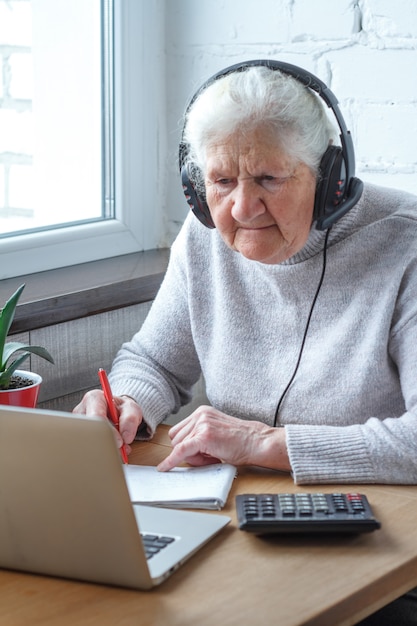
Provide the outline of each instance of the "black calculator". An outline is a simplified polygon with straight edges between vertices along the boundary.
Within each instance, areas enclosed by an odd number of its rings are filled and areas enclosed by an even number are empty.
[[[265,493],[261,494],[245,494],[236,496],[236,505],[239,529],[259,534],[298,533],[360,533],[373,531],[380,528],[381,524],[374,516],[366,496],[359,493]]]

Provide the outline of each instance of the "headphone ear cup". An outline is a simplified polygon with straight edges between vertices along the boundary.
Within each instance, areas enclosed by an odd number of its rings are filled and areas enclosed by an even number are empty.
[[[181,169],[181,177],[184,194],[188,204],[195,215],[203,225],[209,228],[216,228],[211,217],[210,211],[206,201],[196,190],[190,178],[186,164]]]
[[[316,188],[314,211],[314,219],[319,222],[327,217],[327,224],[332,226],[331,217],[345,197],[346,185],[346,169],[342,149],[336,146],[329,146],[323,156],[319,166],[319,179]]]

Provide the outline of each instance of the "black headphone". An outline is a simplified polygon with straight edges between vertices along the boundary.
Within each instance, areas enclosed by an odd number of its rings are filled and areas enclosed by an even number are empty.
[[[204,83],[192,98],[186,110],[186,114],[202,91],[217,80],[231,73],[243,71],[252,66],[264,66],[291,76],[307,87],[318,93],[335,115],[340,131],[341,146],[328,146],[321,160],[319,167],[319,175],[316,189],[313,220],[316,220],[316,229],[321,230],[328,229],[357,203],[361,196],[363,189],[363,184],[361,180],[355,177],[355,159],[352,139],[338,106],[338,100],[328,87],[319,79],[312,74],[301,68],[287,63],[270,60],[253,60],[230,66],[212,76],[209,80]],[[215,228],[205,197],[196,190],[191,180],[190,171],[185,163],[189,148],[182,138],[179,149],[179,163],[183,188],[187,202],[198,219],[206,226],[210,228]]]

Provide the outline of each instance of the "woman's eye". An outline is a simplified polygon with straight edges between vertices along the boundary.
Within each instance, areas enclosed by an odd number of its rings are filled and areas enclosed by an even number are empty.
[[[255,177],[255,179],[256,183],[262,187],[269,188],[274,185],[275,185],[276,180],[273,176],[267,175],[261,175],[263,176]]]
[[[264,175],[260,177],[259,177],[258,181],[260,184],[264,183],[268,184],[271,183],[278,184],[280,181],[281,180],[275,177],[276,176],[268,175]]]
[[[278,177],[271,175],[264,175],[258,178],[258,184],[259,184],[271,190],[280,189],[285,183],[289,177]]]

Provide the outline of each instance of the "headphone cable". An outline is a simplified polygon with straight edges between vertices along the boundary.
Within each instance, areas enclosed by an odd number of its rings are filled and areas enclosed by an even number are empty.
[[[283,401],[296,376],[301,360],[304,349],[308,331],[315,305],[323,283],[327,264],[327,252],[328,240],[331,229],[331,225],[326,232],[323,253],[323,261],[321,275],[310,309],[301,344],[296,364],[292,375],[279,400],[276,407],[273,426],[276,427],[278,421],[279,411]]]

